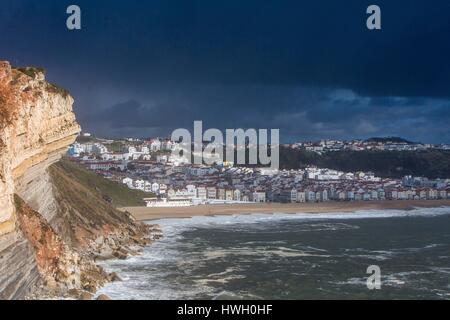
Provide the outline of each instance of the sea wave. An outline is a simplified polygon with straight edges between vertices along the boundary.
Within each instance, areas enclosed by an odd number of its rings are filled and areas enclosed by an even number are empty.
[[[232,292],[226,289],[243,280],[252,272],[250,266],[276,265],[271,270],[274,274],[288,272],[293,277],[308,277],[320,266],[333,266],[340,262],[365,258],[382,262],[404,254],[410,255],[441,247],[443,242],[427,243],[422,246],[406,246],[400,249],[375,250],[370,248],[334,248],[322,247],[319,243],[316,247],[300,242],[289,242],[270,233],[283,231],[292,232],[291,224],[278,222],[300,222],[295,225],[295,232],[305,233],[319,231],[321,235],[330,232],[344,232],[359,229],[356,219],[413,218],[428,218],[450,214],[450,206],[439,208],[418,208],[411,210],[367,210],[350,213],[340,212],[317,214],[258,214],[244,215],[195,217],[187,219],[164,219],[150,222],[160,224],[164,237],[145,249],[142,255],[123,260],[109,261],[102,264],[108,271],[118,272],[123,281],[109,284],[97,293],[105,293],[115,299],[191,299],[208,297],[217,299],[230,298],[249,298],[256,293],[240,289]],[[214,237],[209,235],[210,229],[219,232],[240,231],[242,242],[210,243]],[[408,273],[395,273],[385,278],[386,287],[402,287],[417,275],[413,271]],[[365,286],[365,278],[350,277],[344,281],[335,284]],[[443,276],[447,274],[448,269],[437,267],[435,271]],[[253,233],[264,232],[263,236],[242,237]],[[295,266],[288,271],[285,267]],[[276,263],[281,263],[278,269]]]
[[[187,229],[194,228],[201,228],[216,227],[222,225],[230,225],[257,224],[263,222],[277,222],[281,220],[312,221],[341,220],[364,219],[397,218],[432,217],[450,214],[450,207],[446,206],[445,207],[427,208],[414,208],[410,210],[363,210],[352,212],[339,212],[339,211],[327,213],[308,213],[288,214],[282,213],[264,214],[260,213],[248,214],[224,215],[206,216],[195,216],[191,218],[172,218],[156,220],[149,222],[151,224],[159,224],[162,228],[165,236],[173,236]],[[337,225],[331,225],[334,229]],[[326,224],[321,226],[327,228]]]

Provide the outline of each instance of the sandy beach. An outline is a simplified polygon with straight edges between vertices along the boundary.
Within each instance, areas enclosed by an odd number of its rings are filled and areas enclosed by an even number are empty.
[[[130,212],[137,220],[142,221],[152,220],[166,218],[189,218],[197,216],[231,215],[235,214],[272,213],[283,213],[287,214],[308,213],[352,212],[362,210],[384,210],[388,209],[409,210],[418,207],[428,208],[435,207],[450,206],[450,200],[428,200],[394,201],[385,200],[387,201],[355,202],[341,202],[285,204],[275,203],[267,203],[228,205],[204,205],[188,207],[160,208],[136,207],[129,207],[121,208],[120,210]]]

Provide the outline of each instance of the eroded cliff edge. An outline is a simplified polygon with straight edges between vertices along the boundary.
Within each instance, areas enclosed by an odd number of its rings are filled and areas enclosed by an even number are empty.
[[[122,257],[137,251],[139,246],[149,243],[154,235],[151,231],[152,227],[137,223],[128,215],[119,212],[97,194],[79,183],[65,171],[65,166],[55,166],[69,145],[74,142],[80,129],[72,109],[73,99],[66,91],[45,81],[43,70],[33,68],[13,69],[8,62],[0,62],[0,299],[22,299],[38,288],[60,295],[81,290],[93,292],[100,286],[114,277],[95,265],[96,258]]]

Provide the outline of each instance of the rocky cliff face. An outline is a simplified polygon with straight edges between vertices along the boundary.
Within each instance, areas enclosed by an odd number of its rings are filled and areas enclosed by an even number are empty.
[[[0,62],[0,299],[23,298],[39,285],[61,294],[70,290],[82,290],[93,291],[112,277],[93,264],[98,252],[110,251],[112,256],[118,252],[123,256],[131,251],[131,245],[148,243],[149,228],[134,222],[128,215],[120,216],[116,210],[110,207],[100,199],[95,199],[100,206],[90,206],[83,203],[85,198],[64,188],[70,179],[62,183],[59,178],[62,174],[52,176],[49,167],[58,161],[69,145],[74,142],[80,130],[72,110],[73,98],[64,90],[45,81],[44,72],[36,68],[13,69],[8,62]],[[72,201],[78,195],[78,200]]]
[[[73,143],[80,129],[72,109],[73,99],[63,90],[46,82],[42,71],[30,68],[22,71],[14,69],[6,62],[0,62],[0,235],[4,235],[13,231],[15,226],[14,205],[13,195],[16,189],[16,184],[26,184],[52,163],[58,160],[61,153],[69,144]]]
[[[25,184],[44,171],[52,163],[56,161],[63,150],[74,141],[79,129],[72,108],[73,99],[64,91],[46,82],[42,71],[35,69],[25,69],[21,71],[12,68],[8,62],[0,62],[0,258],[0,297],[5,298],[22,297],[39,279],[38,269],[34,257],[34,250],[19,228],[14,200],[14,194],[20,183]]]

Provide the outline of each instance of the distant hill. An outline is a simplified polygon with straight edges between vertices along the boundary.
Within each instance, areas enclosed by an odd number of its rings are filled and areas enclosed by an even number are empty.
[[[415,144],[415,143],[399,137],[374,137],[366,140],[364,141],[368,142],[385,143],[398,143]]]
[[[280,150],[280,167],[283,169],[296,169],[303,168],[309,165],[314,165],[319,167],[339,170],[348,172],[359,171],[371,171],[381,177],[399,178],[405,175],[423,176],[431,178],[450,178],[450,150],[437,150],[433,149],[421,151],[349,151],[329,152],[322,155],[302,149],[293,149],[282,147]]]

